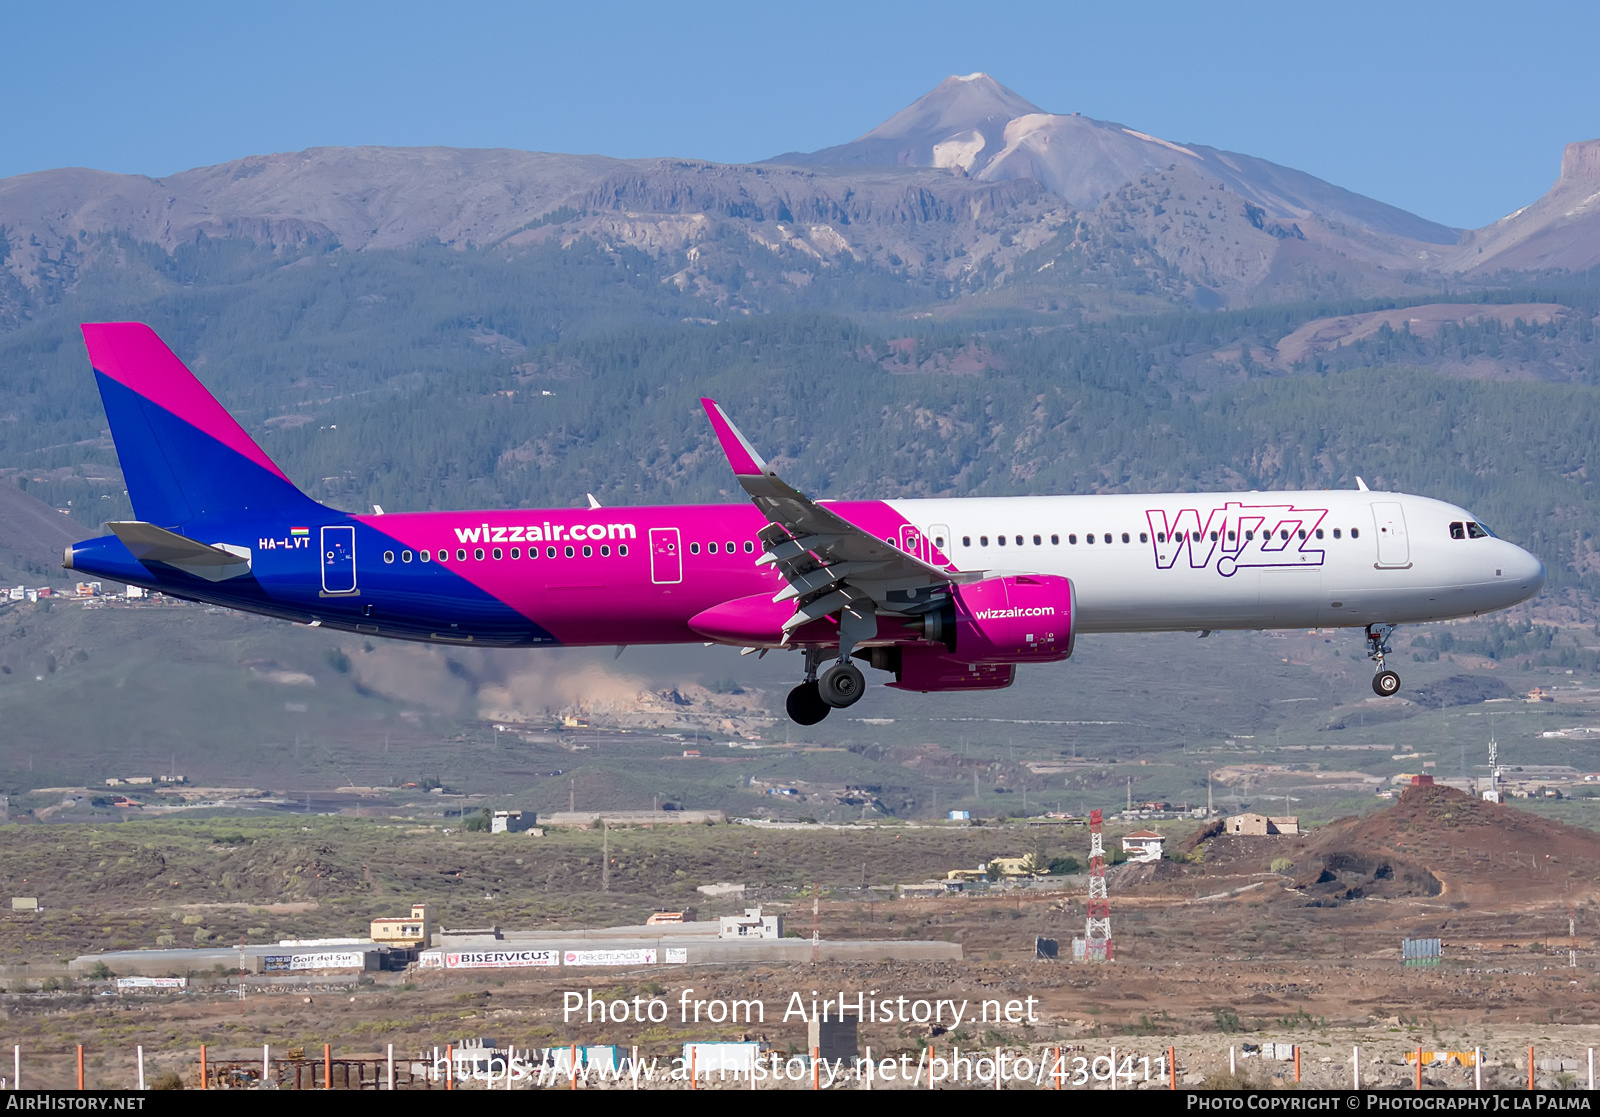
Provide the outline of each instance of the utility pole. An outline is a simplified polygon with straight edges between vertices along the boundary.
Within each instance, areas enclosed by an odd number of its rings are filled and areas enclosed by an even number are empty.
[[[575,776],[569,780],[569,812],[575,811]]]
[[[813,881],[813,923],[812,946],[812,962],[816,963],[820,958],[820,944],[819,911],[820,893],[819,882]]]
[[[602,875],[602,892],[609,892],[609,827],[602,818],[603,842]]]
[[[1132,778],[1130,775],[1127,779],[1127,790],[1126,809],[1130,812],[1132,808],[1131,795],[1131,788]]]

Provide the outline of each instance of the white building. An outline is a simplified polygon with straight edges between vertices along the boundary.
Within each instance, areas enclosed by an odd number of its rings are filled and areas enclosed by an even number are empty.
[[[1123,852],[1130,854],[1130,862],[1154,862],[1162,858],[1165,836],[1150,830],[1142,830],[1125,834],[1122,839]]]
[[[723,940],[744,938],[753,939],[781,939],[783,935],[782,916],[763,916],[760,907],[746,909],[743,915],[721,916],[719,923],[718,939]]]

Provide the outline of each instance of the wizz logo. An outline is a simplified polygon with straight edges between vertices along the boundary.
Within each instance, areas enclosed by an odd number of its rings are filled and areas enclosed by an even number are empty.
[[[1321,566],[1326,556],[1318,532],[1328,510],[1297,508],[1290,505],[1250,505],[1229,501],[1222,507],[1208,510],[1202,522],[1200,509],[1183,509],[1171,514],[1165,509],[1146,510],[1158,569],[1173,569],[1183,557],[1191,569],[1205,569],[1213,564],[1221,576],[1231,577],[1237,569],[1250,567]]]

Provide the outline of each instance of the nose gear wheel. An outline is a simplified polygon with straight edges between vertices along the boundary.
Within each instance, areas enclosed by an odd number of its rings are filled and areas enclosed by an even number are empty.
[[[1400,675],[1386,666],[1385,657],[1392,650],[1390,642],[1397,626],[1390,624],[1367,625],[1365,632],[1369,658],[1375,662],[1375,673],[1372,685],[1374,692],[1381,697],[1390,697],[1397,693],[1401,686]]]

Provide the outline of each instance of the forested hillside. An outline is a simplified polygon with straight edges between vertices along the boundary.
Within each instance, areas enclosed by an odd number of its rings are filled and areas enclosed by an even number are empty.
[[[982,302],[922,313],[863,271],[778,312],[752,316],[718,310],[669,281],[679,260],[579,241],[506,252],[425,247],[352,253],[312,242],[289,254],[230,239],[164,250],[112,237],[103,245],[124,263],[90,270],[0,339],[0,472],[76,518],[88,533],[129,510],[76,326],[81,320],[148,320],[295,479],[320,498],[353,510],[582,503],[588,491],[607,503],[732,499],[730,479],[694,401],[714,394],[762,449],[816,496],[945,495],[1353,485],[1355,480],[1459,501],[1551,564],[1551,593],[1600,590],[1590,533],[1600,507],[1588,471],[1600,422],[1593,323],[1600,287],[1592,275],[1477,290],[1467,300],[1558,303],[1570,312],[1544,327],[1466,325],[1424,340],[1393,331],[1280,368],[1271,347],[1305,321],[1401,305],[1388,299],[1099,319]],[[1549,373],[1520,382],[1453,376],[1463,362],[1512,350]]]

